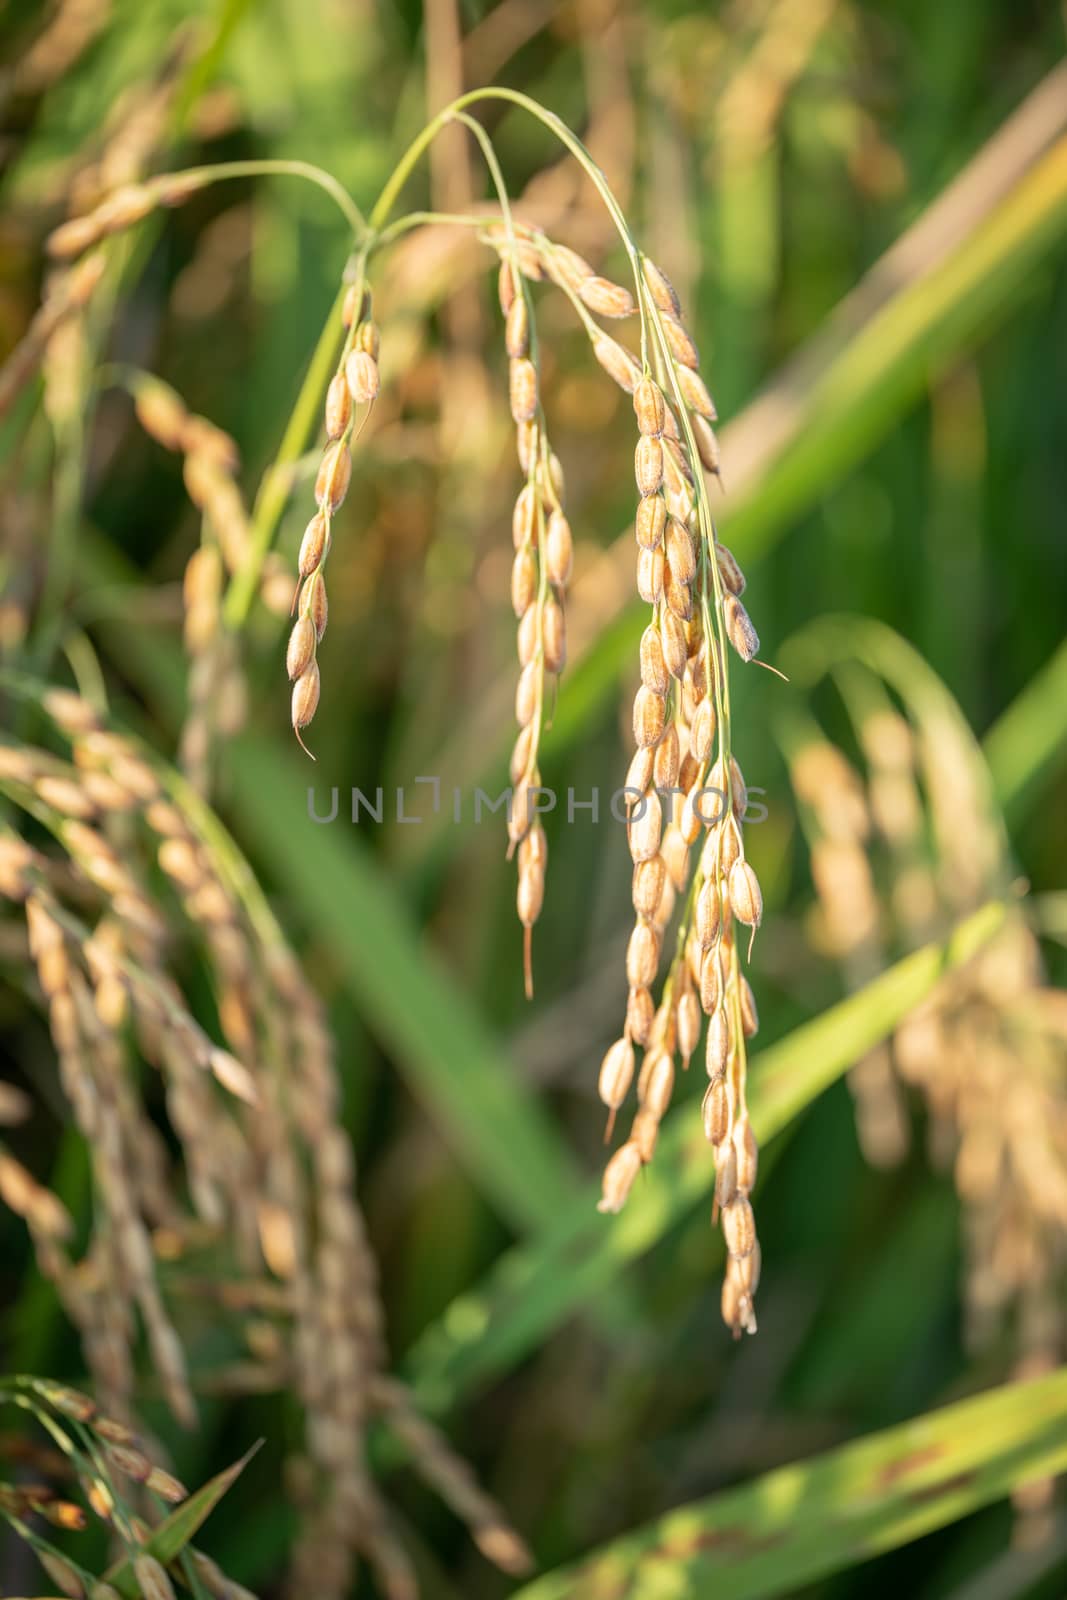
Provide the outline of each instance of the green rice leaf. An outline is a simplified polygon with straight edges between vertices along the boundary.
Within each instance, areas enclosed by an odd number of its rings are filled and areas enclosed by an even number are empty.
[[[680,1600],[721,1594],[733,1600],[767,1600],[909,1542],[1006,1496],[1018,1485],[1058,1473],[1067,1467],[1067,1369],[1031,1381],[1009,1384],[803,1462],[776,1470],[742,1487],[681,1508],[612,1544],[576,1565],[550,1573],[522,1589],[515,1600],[562,1600],[580,1594],[583,1600]]]

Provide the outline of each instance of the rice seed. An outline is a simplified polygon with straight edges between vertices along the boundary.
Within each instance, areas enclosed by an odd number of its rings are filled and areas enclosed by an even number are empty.
[[[317,639],[321,641],[327,625],[328,617],[328,602],[325,582],[321,572],[314,572],[303,584],[300,597],[299,608],[301,613],[308,616],[313,623]]]
[[[539,676],[536,662],[531,660],[521,671],[516,691],[515,718],[520,727],[524,728],[531,723],[537,708],[539,692]]]
[[[84,1600],[85,1590],[80,1578],[74,1567],[62,1557],[38,1546],[35,1551],[38,1560],[49,1576],[70,1600]]]
[[[664,447],[664,471],[669,496],[673,498],[675,505],[671,508],[680,520],[686,520],[692,508],[692,492],[695,482],[695,477],[685,446],[678,440],[665,436],[663,441]]]
[[[509,767],[509,774],[512,785],[516,783],[529,766],[532,749],[532,739],[534,730],[531,724],[521,728],[514,744]]]
[[[733,813],[739,819],[743,818],[747,807],[747,788],[740,768],[735,758],[731,755],[729,763],[729,791]],[[711,780],[721,791],[725,792],[726,786],[721,757],[716,763]]]
[[[566,662],[566,636],[565,615],[562,607],[554,597],[550,596],[544,606],[542,617],[542,638],[545,668],[549,672],[558,674],[563,672]]]
[[[137,1583],[144,1600],[175,1600],[175,1591],[163,1566],[152,1556],[142,1552],[133,1557],[132,1563]]]
[[[687,622],[693,614],[693,601],[691,588],[689,584],[680,580],[669,564],[665,564],[663,579],[663,593],[669,612],[683,622]]]
[[[260,1097],[251,1073],[229,1052],[220,1048],[212,1048],[208,1054],[208,1066],[214,1078],[229,1092],[246,1103],[254,1106],[260,1104]]]
[[[660,949],[659,940],[652,925],[639,920],[633,928],[628,945],[626,963],[627,978],[631,987],[643,987],[650,988],[655,979],[658,968]]]
[[[664,397],[659,387],[651,377],[646,375],[641,378],[634,391],[633,404],[638,424],[639,431],[642,435],[659,436],[663,431],[666,413]]]
[[[660,1004],[655,1014],[649,1040],[648,1049],[650,1054],[657,1052],[673,1053],[676,1043],[673,1007],[665,1001]]]
[[[522,617],[533,602],[537,594],[538,580],[537,562],[532,550],[528,547],[523,547],[515,554],[511,576],[511,594],[512,606],[516,617]]]
[[[680,583],[689,584],[695,578],[697,569],[696,554],[688,527],[674,517],[670,517],[667,522],[665,542],[666,559],[675,580]]]
[[[543,908],[545,881],[543,869],[524,869],[520,866],[517,885],[517,914],[520,922],[524,928],[530,928],[538,919]],[[528,985],[528,993],[532,986]]]
[[[530,423],[536,417],[538,403],[538,384],[536,368],[528,358],[511,359],[509,371],[509,397],[512,416],[516,423]]]
[[[126,1444],[112,1444],[107,1447],[106,1454],[111,1465],[122,1475],[142,1484],[146,1483],[152,1470],[152,1463],[142,1451],[134,1446]]]
[[[373,321],[365,320],[357,327],[354,343],[354,347],[368,355],[377,364],[380,353],[380,334],[377,326]]]
[[[716,716],[714,702],[711,696],[706,696],[698,706],[690,728],[690,750],[695,759],[702,764],[711,760],[716,729]]]
[[[517,550],[534,539],[538,500],[533,484],[525,484],[515,502],[512,519],[513,544]]]
[[[662,324],[667,344],[674,359],[683,366],[695,370],[699,365],[699,359],[696,347],[691,337],[680,321],[674,315],[666,314],[662,317]]]
[[[734,594],[730,593],[725,596],[724,613],[727,632],[730,642],[743,661],[749,662],[757,655],[760,647],[759,637],[743,604]]]
[[[723,1208],[722,1223],[723,1231],[729,1253],[734,1257],[743,1258],[751,1252],[756,1242],[755,1225],[751,1204],[744,1195],[738,1194]]]
[[[667,315],[675,319],[681,319],[681,309],[678,297],[668,277],[648,256],[642,258],[643,275],[652,298],[657,307]]]
[[[743,1030],[746,1037],[752,1037],[756,1035],[759,1025],[758,1012],[754,994],[748,980],[741,976],[740,983],[740,1006]]]
[[[656,917],[656,925],[661,931],[665,928],[673,915],[677,897],[675,887],[668,872]]]
[[[345,432],[352,416],[352,400],[349,386],[343,374],[336,374],[329,384],[325,405],[325,424],[328,437],[332,440],[339,439]]]
[[[671,722],[654,748],[653,781],[657,790],[670,791],[677,786],[680,762],[678,733],[676,725]]]
[[[639,500],[636,513],[635,530],[638,545],[644,550],[655,550],[661,543],[665,529],[667,513],[665,501],[661,495],[652,495]]]
[[[176,1477],[158,1466],[152,1466],[146,1481],[146,1487],[171,1504],[177,1504],[188,1497],[188,1490]]]
[[[647,1055],[642,1071],[642,1081],[639,1087],[639,1095],[642,1105],[657,1122],[662,1119],[669,1107],[673,1092],[675,1072],[671,1054],[664,1049]]]
[[[661,850],[669,882],[678,893],[683,892],[688,880],[688,848],[679,828],[672,824],[665,829],[661,846]]]
[[[638,489],[642,497],[656,495],[663,483],[663,445],[657,437],[642,435],[638,442],[635,453],[635,475]]]
[[[709,1017],[706,1044],[706,1066],[708,1077],[713,1080],[725,1071],[730,1057],[730,1038],[728,1017],[725,1009],[721,1002]]]
[[[748,861],[740,857],[731,867],[729,883],[731,904],[735,918],[746,926],[757,930],[762,920],[762,895],[757,876]]]
[[[89,1396],[69,1386],[58,1384],[49,1380],[38,1380],[37,1385],[50,1405],[62,1414],[80,1422],[88,1422],[97,1414],[97,1403]]]
[[[539,251],[533,243],[527,240],[518,239],[514,247],[514,253],[519,272],[524,277],[532,281],[544,281],[548,275]]]
[[[678,386],[687,407],[712,423],[717,420],[717,411],[705,385],[698,372],[686,363],[677,369]]]
[[[573,562],[573,540],[570,525],[562,511],[556,507],[549,517],[545,538],[545,565],[549,581],[560,588],[566,587],[571,577]]]
[[[320,510],[309,522],[302,538],[298,559],[298,571],[301,578],[307,578],[324,562],[329,552],[330,544],[330,533],[328,520]]]
[[[721,827],[722,836],[718,856],[720,871],[728,873],[733,869],[743,852],[743,843],[736,819],[731,812]]]
[[[70,260],[82,255],[103,237],[103,231],[94,214],[71,219],[61,224],[48,235],[45,244],[48,255],[56,260]]]
[[[343,442],[338,441],[329,445],[323,456],[316,479],[315,498],[321,510],[335,512],[344,500],[351,479],[351,458],[348,448]]]
[[[531,605],[520,618],[517,634],[517,653],[520,667],[524,667],[532,661],[537,649],[537,634],[538,612],[536,606]]]
[[[653,1158],[658,1139],[659,1127],[659,1119],[648,1109],[642,1106],[635,1115],[631,1129],[630,1139],[637,1147],[643,1165],[649,1164]]]
[[[543,874],[547,865],[548,853],[547,838],[542,824],[539,819],[535,819],[529,831],[520,844],[518,857],[520,869],[526,871],[538,870]]]
[[[312,660],[294,684],[291,705],[291,719],[294,730],[299,734],[299,730],[308,725],[312,720],[318,705],[320,692],[320,677],[318,665]]]
[[[590,263],[577,252],[565,245],[553,244],[549,263],[554,275],[579,293],[583,284],[595,276],[594,270]]]
[[[594,355],[602,367],[620,388],[629,393],[633,392],[642,375],[641,367],[629,351],[605,334],[601,334],[594,340],[593,347]]]
[[[635,808],[628,825],[628,841],[631,857],[635,864],[646,861],[658,854],[662,830],[662,806],[658,795],[652,790],[647,793]]]
[[[643,795],[651,783],[654,763],[654,748],[637,747],[631,759],[624,787],[626,794],[626,803],[628,810],[632,808],[636,795]]]
[[[690,419],[697,448],[702,464],[709,473],[720,475],[721,457],[717,438],[711,426],[702,415],[694,413]]]
[[[648,550],[643,549],[639,552],[637,568],[637,589],[642,600],[651,605],[655,605],[663,598],[664,592],[665,564],[662,548]]]
[[[625,318],[631,316],[635,310],[633,298],[627,289],[605,278],[593,275],[582,280],[578,288],[578,295],[588,308],[596,314],[614,318]]]
[[[702,1102],[702,1118],[705,1135],[709,1143],[718,1148],[726,1138],[729,1130],[729,1100],[725,1076],[721,1074],[712,1080]]]
[[[380,371],[376,360],[368,351],[358,348],[351,351],[345,362],[345,375],[352,402],[357,405],[368,404],[376,399],[380,390]]]
[[[304,615],[298,619],[291,632],[287,650],[286,661],[287,672],[290,680],[299,678],[314,658],[316,639],[316,632],[310,617]]]
[[[636,1144],[629,1140],[614,1153],[604,1172],[602,1186],[602,1195],[597,1209],[603,1213],[616,1214],[621,1211],[642,1165],[641,1154]]]
[[[700,837],[705,825],[701,812],[699,798],[695,789],[686,794],[679,824],[679,830],[687,847],[694,845]]]
[[[632,902],[635,913],[649,920],[655,919],[662,896],[666,874],[665,864],[661,855],[657,855],[639,862],[634,867],[632,883]]]
[[[733,1133],[733,1140],[736,1162],[737,1184],[742,1193],[747,1195],[755,1185],[758,1167],[758,1147],[747,1113],[736,1122]]]
[[[505,347],[507,355],[514,360],[528,356],[530,346],[529,333],[529,312],[524,294],[515,298],[507,314],[505,330]]]
[[[613,1111],[621,1107],[627,1097],[634,1073],[635,1055],[632,1042],[625,1036],[615,1042],[606,1053],[603,1059],[598,1080],[598,1091],[601,1101]]]
[[[345,328],[351,328],[361,322],[370,315],[370,291],[360,289],[354,284],[347,289],[342,306],[342,323]]]
[[[726,546],[717,543],[715,548],[717,565],[724,586],[729,592],[738,597],[742,595],[746,586],[746,580],[744,574],[732,552]]]
[[[633,711],[633,729],[635,743],[640,747],[648,747],[656,744],[664,731],[666,705],[663,697],[642,685],[635,696]]]
[[[502,259],[499,266],[497,283],[498,289],[498,299],[502,314],[507,318],[517,294],[517,287],[511,263],[506,259]]]
[[[134,396],[134,410],[140,425],[148,435],[172,452],[182,452],[189,414],[182,400],[170,386],[155,380],[149,380],[137,385]]]
[[[722,999],[723,989],[719,956],[715,948],[713,939],[711,945],[706,947],[700,968],[699,979],[699,995],[701,1008],[706,1015],[711,1016],[718,1010]],[[717,894],[714,898],[714,904],[718,906]],[[707,887],[715,888],[713,884]]]
[[[654,1019],[654,1002],[650,991],[645,988],[631,988],[628,993],[625,1026],[627,1034],[639,1045],[645,1045],[649,1039]]]
[[[662,641],[659,629],[654,624],[648,626],[642,635],[639,648],[641,680],[644,686],[657,695],[662,697],[666,695],[669,687],[669,676],[664,658]]]
[[[726,1143],[719,1146],[716,1151],[716,1174],[714,1192],[714,1203],[723,1211],[734,1199],[738,1191],[737,1160],[732,1143]]]
[[[733,1258],[728,1258],[727,1270],[722,1283],[720,1308],[723,1321],[737,1340],[743,1331],[753,1333],[757,1330],[750,1295],[742,1287],[736,1275],[732,1272]]]
[[[688,646],[684,622],[669,611],[661,619],[660,629],[663,645],[665,662],[671,675],[680,680],[684,677],[688,661]]]
[[[677,1026],[678,1048],[683,1060],[683,1067],[688,1068],[689,1063],[699,1044],[702,1022],[701,1009],[696,993],[688,987],[679,999],[677,1011]]]
[[[757,1237],[751,1250],[745,1258],[731,1260],[729,1266],[733,1275],[749,1297],[754,1295],[759,1283],[761,1271],[761,1250]],[[755,1332],[755,1322],[753,1316],[751,1324],[747,1329],[750,1333]]]

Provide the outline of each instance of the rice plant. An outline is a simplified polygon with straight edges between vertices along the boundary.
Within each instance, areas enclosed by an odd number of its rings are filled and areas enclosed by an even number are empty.
[[[759,5],[662,13],[649,4],[400,8],[200,5],[181,13],[66,0],[13,26],[0,99],[13,273],[1,307],[0,970],[11,1070],[0,1084],[0,1182],[6,1263],[0,1398],[20,1425],[0,1434],[0,1588],[5,1594],[423,1596],[789,1595],[1056,1596],[1066,1568],[1057,1475],[1067,1466],[1062,1314],[1067,1158],[1058,789],[1066,697],[1050,506],[1059,474],[1055,361],[1067,203],[1067,94],[1051,28],[982,8],[948,39],[900,6]],[[875,89],[919,92],[918,62],[943,74],[937,138]],[[972,30],[976,57],[1015,73],[995,109],[959,62]]]

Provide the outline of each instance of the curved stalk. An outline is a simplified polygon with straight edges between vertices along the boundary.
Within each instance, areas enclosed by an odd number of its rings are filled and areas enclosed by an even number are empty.
[[[316,185],[331,197],[357,238],[362,238],[368,232],[368,224],[360,209],[341,183],[327,171],[305,161],[277,158],[262,158],[199,166],[165,174],[166,183],[181,179],[205,187],[215,182],[245,177],[278,176],[299,177]]]
[[[485,101],[504,101],[524,110],[549,129],[580,164],[599,194],[623,243],[633,271],[637,303],[640,309],[642,358],[647,366],[647,338],[639,251],[623,212],[603,173],[584,144],[560,118],[521,92],[499,86],[490,86],[466,92],[440,111],[411,143],[387,182],[370,214],[369,223],[372,234],[376,234],[387,220],[404,186],[419,160],[444,126],[469,106]]]

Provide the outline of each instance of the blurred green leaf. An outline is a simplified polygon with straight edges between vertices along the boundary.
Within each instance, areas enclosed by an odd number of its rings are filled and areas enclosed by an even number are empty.
[[[1045,775],[1067,758],[1067,644],[1063,644],[988,730],[984,743],[984,749],[994,780],[997,796],[1009,820],[1017,818]]]
[[[799,395],[790,384],[775,384],[754,410],[777,398],[793,418],[774,457],[724,502],[722,522],[730,541],[745,558],[766,547],[773,535],[799,516],[828,485],[864,455],[926,388],[931,377],[968,349],[1036,283],[1035,267],[1061,244],[1067,223],[1067,138],[1061,138],[975,227],[964,227],[947,256],[888,297]],[[723,430],[724,460],[729,474],[729,434]]]
[[[1007,1495],[1016,1486],[1063,1470],[1067,1463],[1067,1370],[1049,1376],[1007,1385],[799,1464],[776,1470],[745,1486],[677,1510],[576,1565],[546,1575],[520,1590],[521,1600],[562,1600],[580,1594],[586,1600],[677,1600],[723,1593],[733,1600],[765,1600],[795,1592],[803,1584],[909,1542]]]
[[[351,986],[351,995],[372,1028],[411,1075],[412,1085],[505,1215],[521,1230],[550,1223],[576,1187],[566,1153],[543,1106],[506,1058],[506,1053],[426,939],[422,938],[379,864],[349,831],[314,824],[307,815],[306,785],[294,761],[279,760],[275,746],[246,736],[236,744],[231,770],[232,801],[241,836],[265,856],[305,922],[330,944],[333,960]]]

